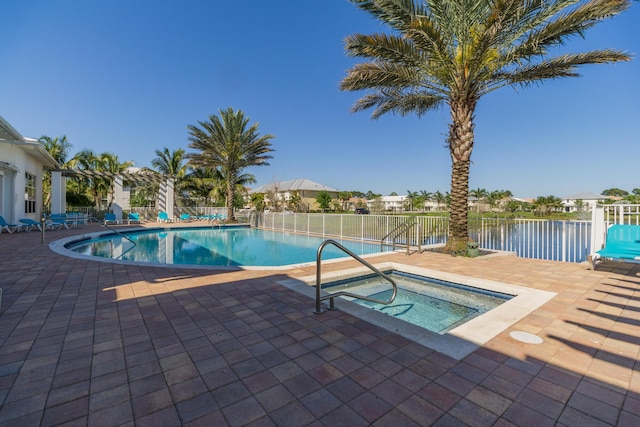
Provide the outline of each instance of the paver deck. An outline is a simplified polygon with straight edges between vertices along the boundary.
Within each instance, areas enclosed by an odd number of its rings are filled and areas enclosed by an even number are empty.
[[[46,232],[44,245],[39,232],[0,233],[0,286],[4,292],[0,309],[0,426],[244,426],[297,426],[552,425],[573,426],[640,425],[640,264],[607,263],[590,272],[587,265],[503,257],[458,258],[435,253],[385,255],[381,259],[556,292],[558,296],[460,361],[455,360],[338,310],[314,316],[314,301],[277,283],[283,279],[314,275],[315,267],[276,271],[219,271],[110,264],[69,258],[54,253],[47,248],[50,240],[98,229],[96,224],[86,228]],[[542,344],[528,344],[512,339],[509,331],[532,332],[545,340]],[[324,264],[327,271],[356,266],[351,262]]]

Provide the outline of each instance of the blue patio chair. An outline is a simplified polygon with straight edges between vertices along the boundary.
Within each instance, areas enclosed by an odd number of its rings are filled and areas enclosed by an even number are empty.
[[[157,218],[158,222],[173,222],[173,219],[169,217],[167,213],[163,211],[160,211]]]
[[[115,213],[105,213],[104,220],[104,224],[106,225],[110,223],[120,224],[119,223],[119,221],[118,221],[116,216]]]
[[[128,224],[131,224],[132,222],[140,224],[141,222],[140,218],[138,213],[137,213],[132,212],[128,214]]]
[[[186,213],[184,213],[180,215],[180,221],[184,221],[187,222],[191,221],[192,218],[191,218],[190,214]]]
[[[66,214],[51,214],[48,222],[53,225],[51,228],[56,228],[60,229],[63,227],[67,229],[69,229],[69,227]]]
[[[1,233],[4,229],[5,230],[9,233],[13,233],[15,231],[20,231],[22,227],[22,225],[17,224],[13,224],[7,223],[7,222],[1,215],[0,217],[0,231]]]
[[[22,224],[22,226],[25,231],[30,231],[36,229],[40,231],[42,231],[42,227],[40,223],[32,219],[28,218],[23,218],[18,221]]]

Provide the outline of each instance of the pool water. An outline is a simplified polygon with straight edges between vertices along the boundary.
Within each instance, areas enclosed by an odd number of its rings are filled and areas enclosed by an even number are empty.
[[[395,281],[398,287],[398,292],[395,300],[391,304],[385,305],[348,297],[343,297],[354,302],[439,334],[443,334],[458,326],[491,310],[512,298],[514,296],[430,278],[397,271],[390,271],[385,273]],[[356,294],[360,294],[383,300],[388,300],[392,292],[390,283],[377,275],[368,275],[340,281],[322,286],[324,290],[330,293],[345,290]]]
[[[108,234],[94,239],[71,242],[64,246],[77,254],[113,259],[158,264],[196,265],[217,266],[282,266],[315,262],[318,248],[324,238],[244,227],[202,227],[196,228],[155,229],[123,233],[126,237],[116,234]],[[339,242],[357,255],[363,255],[382,252],[379,244],[343,240]],[[337,248],[330,246],[323,251],[322,260],[340,258],[348,256]]]

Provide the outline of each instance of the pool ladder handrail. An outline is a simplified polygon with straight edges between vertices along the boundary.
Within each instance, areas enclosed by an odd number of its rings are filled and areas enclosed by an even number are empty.
[[[410,231],[411,227],[415,225],[417,229],[416,236],[417,243],[418,249],[418,253],[422,252],[421,251],[420,237],[420,225],[417,221],[413,220],[414,221],[407,221],[398,225],[388,233],[381,239],[380,244],[381,251],[383,251],[384,244],[392,246],[392,250],[395,250],[396,246],[396,239],[402,232],[406,232],[406,241],[407,255],[410,255]],[[393,238],[391,243],[384,242],[393,234]]]
[[[322,242],[319,247],[317,253],[316,266],[316,289],[315,314],[319,314],[324,312],[321,301],[329,298],[330,302],[328,309],[331,310],[335,309],[334,297],[347,296],[372,302],[386,305],[391,303],[395,300],[397,293],[397,285],[394,280],[360,257],[345,247],[334,240],[329,239]],[[356,294],[349,292],[343,291],[321,296],[321,272],[322,250],[328,245],[333,245],[364,265],[375,273],[391,283],[393,290],[392,294],[387,301],[381,300],[367,296]]]
[[[92,216],[89,216],[88,219],[90,221],[92,220],[99,223],[102,223],[103,226],[109,230],[132,243],[133,246],[123,252],[119,257],[120,258],[125,254],[130,251],[135,247],[137,246],[137,244],[127,236],[124,234],[113,228],[108,225],[106,220],[100,220]]]

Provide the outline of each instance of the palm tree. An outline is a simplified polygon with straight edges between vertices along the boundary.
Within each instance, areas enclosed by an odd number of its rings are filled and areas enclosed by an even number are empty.
[[[186,175],[188,167],[184,162],[185,150],[180,148],[172,152],[166,147],[162,150],[155,150],[156,157],[151,161],[151,165],[159,172],[175,179],[183,178]]]
[[[413,211],[415,201],[419,194],[418,192],[413,192],[409,190],[407,190],[407,194],[406,198],[409,203],[409,211]]]
[[[240,109],[236,112],[229,106],[228,110],[219,110],[220,117],[211,115],[206,122],[198,122],[200,126],[188,125],[190,143],[189,147],[201,152],[188,154],[187,157],[194,168],[202,167],[219,168],[225,181],[226,195],[227,218],[231,223],[235,221],[233,206],[237,185],[244,169],[250,166],[268,165],[267,160],[273,157],[269,153],[273,151],[271,147],[270,141],[274,136],[269,134],[258,136],[258,123],[248,126],[249,120]]]
[[[66,168],[70,151],[72,144],[68,141],[66,136],[52,138],[43,134],[39,140],[39,141],[47,151],[56,161],[61,167]],[[43,182],[43,206],[49,206],[51,199],[51,171],[45,171]]]
[[[176,200],[181,202],[184,196],[183,191],[184,183],[184,179],[188,171],[188,167],[185,161],[185,150],[181,148],[171,152],[166,146],[163,150],[155,150],[156,157],[152,159],[151,164],[156,171],[166,176],[173,178],[174,182],[175,193],[181,196]]]
[[[349,56],[370,59],[351,68],[340,84],[340,89],[352,91],[373,90],[355,103],[352,111],[360,111],[374,107],[372,118],[378,118],[388,112],[404,115],[415,112],[419,117],[446,104],[450,109],[451,121],[446,141],[452,161],[450,223],[450,249],[468,240],[468,218],[469,170],[474,142],[475,112],[480,97],[505,86],[528,87],[549,79],[578,76],[576,69],[584,64],[611,63],[631,60],[630,54],[610,49],[596,50],[583,53],[562,53],[551,57],[549,49],[557,47],[573,36],[582,36],[585,31],[604,19],[619,14],[630,6],[629,0],[595,0],[587,1],[565,0],[500,1],[490,0],[350,0],[358,7],[391,27],[393,34],[353,35],[346,38],[346,51]]]
[[[479,214],[480,211],[480,206],[481,204],[487,196],[488,194],[487,190],[482,188],[477,188],[477,189],[469,191],[469,195],[475,198],[476,198],[476,209]]]

